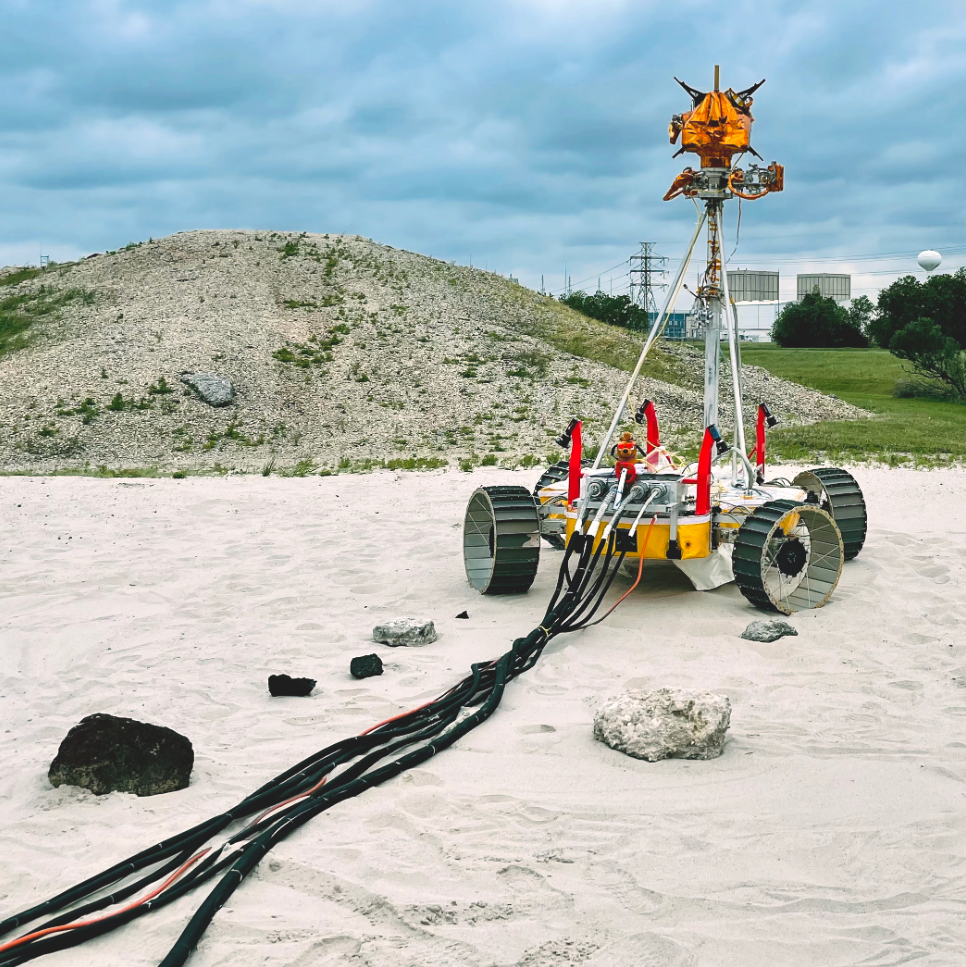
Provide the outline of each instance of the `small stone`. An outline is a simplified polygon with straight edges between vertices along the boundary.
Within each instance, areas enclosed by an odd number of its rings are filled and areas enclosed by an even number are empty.
[[[381,659],[376,653],[353,658],[350,663],[350,673],[354,678],[359,679],[381,675],[383,674],[383,664]]]
[[[225,377],[211,373],[183,373],[180,381],[192,389],[202,401],[214,407],[222,407],[230,405],[234,401],[235,393],[233,385],[230,380]]]
[[[410,618],[399,618],[374,628],[372,634],[373,641],[384,643],[393,647],[404,646],[421,646],[436,641],[438,636],[433,621]]]
[[[48,778],[54,787],[65,784],[83,787],[98,795],[116,791],[133,793],[139,796],[151,796],[188,787],[193,764],[193,750],[190,740],[171,729],[122,717],[99,713],[86,717],[70,729],[49,769]]]
[[[455,619],[469,619],[469,617],[468,612],[464,610],[464,611],[457,615]]]
[[[726,696],[704,691],[664,688],[651,691],[630,691],[607,701],[596,713],[594,723],[594,737],[613,748],[636,758],[652,761],[668,758],[711,759],[722,753],[726,732],[730,723],[731,703]]]
[[[269,692],[273,697],[286,696],[304,697],[310,695],[316,684],[316,680],[308,678],[293,678],[284,673],[279,675],[270,675],[268,681]]]
[[[756,620],[751,622],[740,636],[744,639],[759,642],[771,642],[786,636],[798,636],[798,631],[786,621],[779,619],[772,619],[768,620]]]

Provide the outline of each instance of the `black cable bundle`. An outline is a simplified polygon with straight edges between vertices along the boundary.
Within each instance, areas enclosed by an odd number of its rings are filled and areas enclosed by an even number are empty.
[[[513,643],[511,649],[494,661],[472,665],[470,674],[435,700],[327,747],[275,777],[232,808],[127,859],[40,904],[0,922],[0,937],[42,916],[60,913],[19,939],[0,944],[0,967],[14,967],[50,952],[73,947],[169,903],[223,873],[159,967],[179,967],[185,963],[218,910],[248,874],[273,847],[314,816],[431,758],[485,721],[499,705],[507,682],[533,667],[552,637],[586,627],[600,606],[627,552],[614,557],[619,509],[611,521],[611,533],[606,541],[575,532],[568,543],[552,599],[538,627]],[[204,845],[232,824],[257,814],[257,818],[216,848]],[[90,920],[80,919],[128,899],[161,880],[161,886],[121,909]],[[144,875],[104,896],[93,896],[138,874]],[[411,750],[380,766],[378,762],[414,744]],[[346,768],[328,780],[339,766]],[[462,711],[476,709],[460,718]]]

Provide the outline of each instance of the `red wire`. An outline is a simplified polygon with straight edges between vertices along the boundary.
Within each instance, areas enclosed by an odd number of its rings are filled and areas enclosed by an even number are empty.
[[[155,890],[138,900],[120,909],[108,914],[91,919],[47,928],[30,933],[0,946],[0,953],[32,940],[51,934],[84,927],[104,921],[142,905],[162,893],[190,867],[210,851],[209,847],[194,855],[187,861]]]
[[[640,553],[638,573],[636,579],[633,584],[617,601],[606,613],[588,626],[589,627],[605,620],[631,593],[639,584],[642,574],[644,557],[648,544],[651,535],[651,531],[657,519],[657,514],[651,520],[646,533],[644,543]]]
[[[459,686],[455,686],[439,696],[419,706],[386,719],[370,727],[359,734],[359,737],[364,736],[385,725],[398,720],[428,707],[442,700],[456,690]],[[485,668],[494,663],[488,662],[480,667]]]

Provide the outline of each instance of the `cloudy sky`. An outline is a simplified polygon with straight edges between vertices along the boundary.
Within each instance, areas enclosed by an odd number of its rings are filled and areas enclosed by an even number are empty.
[[[945,253],[944,268],[966,263],[964,141],[966,6],[961,0],[870,2],[863,0],[732,0],[476,0],[0,0],[0,264],[36,263],[40,252],[60,260],[194,228],[248,228],[348,233],[518,277],[526,284],[560,291],[566,269],[575,286],[626,291],[627,257],[646,239],[667,256],[679,256],[694,219],[690,201],[660,199],[682,164],[666,141],[669,116],[690,106],[674,75],[706,89],[719,62],[724,85],[740,88],[767,77],[755,100],[754,146],[786,166],[786,191],[745,207],[734,266],[780,269],[784,296],[793,295],[796,271],[853,271],[853,295],[874,290],[915,267],[915,253],[930,246]],[[737,207],[730,202],[726,229],[733,240]]]

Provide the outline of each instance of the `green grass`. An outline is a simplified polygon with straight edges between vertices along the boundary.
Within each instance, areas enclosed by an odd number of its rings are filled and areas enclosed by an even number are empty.
[[[9,286],[17,284],[21,282],[35,278],[42,274],[44,270],[40,268],[34,268],[26,267],[10,273],[0,278],[0,286]]]
[[[60,308],[77,301],[90,306],[95,301],[95,292],[79,289],[71,289],[55,292],[46,286],[40,286],[37,291],[0,298],[0,356],[23,348],[29,343],[28,331],[33,323],[47,317],[58,318]],[[4,285],[10,276],[3,280]]]
[[[507,327],[537,338],[566,353],[606,364],[627,372],[634,370],[646,336],[589,318],[552,298],[527,294],[518,286],[508,283],[500,294],[509,304],[518,306],[525,311],[521,320],[508,313],[503,323]],[[684,386],[694,386],[694,378],[676,358],[656,345],[652,348],[642,371],[643,375]],[[506,337],[494,333],[498,340]]]
[[[874,420],[824,422],[802,427],[779,427],[769,435],[769,449],[783,460],[811,460],[820,456],[842,460],[875,460],[897,465],[908,463],[931,465],[966,459],[966,404],[912,398],[900,399],[892,395],[897,380],[910,378],[910,373],[897,358],[882,349],[781,349],[776,344],[742,344],[742,363],[760,366],[777,376],[832,394],[876,414]]]

